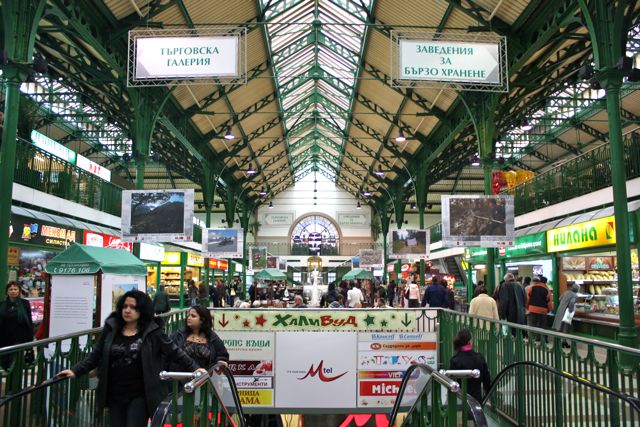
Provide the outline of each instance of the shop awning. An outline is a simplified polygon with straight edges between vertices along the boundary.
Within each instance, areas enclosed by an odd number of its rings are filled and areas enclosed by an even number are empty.
[[[353,269],[347,273],[342,277],[342,280],[369,279],[373,279],[373,275],[370,271],[363,269]]]
[[[559,219],[556,219],[539,224],[519,229],[515,231],[516,237],[537,233],[569,225],[598,219],[614,215],[614,209],[612,205],[608,207]],[[634,212],[640,209],[640,200],[636,200],[628,203],[628,212]]]
[[[146,276],[147,272],[146,265],[138,258],[126,250],[88,246],[75,243],[48,262],[44,270],[50,274],[65,274],[69,275],[80,274],[93,274],[99,271],[107,274],[130,275],[141,275]]]
[[[114,236],[120,236],[121,232],[118,230],[89,223],[65,217],[16,206],[12,206],[11,211],[14,214],[38,220],[85,230],[87,230],[103,234]]]
[[[286,274],[279,270],[271,268],[267,268],[262,270],[254,276],[254,278],[264,280],[286,280]]]

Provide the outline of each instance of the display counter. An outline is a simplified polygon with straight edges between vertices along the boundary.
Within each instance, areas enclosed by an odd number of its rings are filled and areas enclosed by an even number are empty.
[[[588,312],[577,310],[572,323],[572,331],[581,334],[614,340],[617,340],[619,328],[619,318],[617,314],[612,314],[592,312]],[[638,335],[640,333],[640,314],[635,314],[635,324]]]

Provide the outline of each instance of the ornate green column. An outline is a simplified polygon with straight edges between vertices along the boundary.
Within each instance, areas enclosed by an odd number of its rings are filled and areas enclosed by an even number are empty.
[[[621,345],[632,347],[638,347],[638,340],[634,320],[634,300],[632,280],[628,206],[624,160],[624,150],[620,112],[620,90],[624,73],[622,66],[626,51],[626,44],[632,16],[625,16],[628,8],[632,9],[635,2],[627,1],[612,2],[607,0],[578,0],[591,39],[597,78],[605,90],[608,118],[615,225],[619,304],[619,316],[620,322],[618,340]]]
[[[394,183],[391,188],[392,193],[391,196],[394,209],[396,224],[397,229],[400,230],[404,222],[405,207],[406,201],[405,190],[403,185],[398,183]]]
[[[240,219],[240,224],[243,231],[244,236],[243,243],[243,271],[242,276],[243,288],[239,291],[246,301],[247,296],[247,292],[248,288],[246,284],[246,274],[248,266],[247,257],[247,237],[249,229],[249,225],[251,214],[253,207],[245,207],[242,212]]]
[[[2,8],[4,52],[7,56],[8,64],[2,67],[5,96],[4,121],[2,132],[2,143],[0,147],[0,300],[5,298],[5,291],[8,278],[8,263],[9,229],[11,216],[12,194],[14,179],[16,156],[16,136],[20,95],[19,89],[20,85],[25,79],[32,63],[35,37],[39,23],[46,1],[42,0],[27,1],[23,0],[4,0]]]
[[[412,178],[415,191],[416,202],[416,206],[418,210],[419,220],[419,230],[425,230],[424,217],[424,212],[426,205],[427,194],[426,173],[427,167],[424,168],[425,173],[420,173],[414,178]],[[419,283],[421,286],[425,286],[425,259],[420,259],[419,276]]]
[[[495,156],[495,144],[497,137],[497,126],[496,109],[500,98],[500,94],[494,93],[481,93],[475,92],[467,94],[460,94],[460,97],[466,106],[474,127],[478,143],[478,150],[480,157],[483,170],[484,186],[484,195],[492,195],[492,174]],[[490,295],[497,285],[495,270],[495,248],[487,248],[487,288]]]
[[[205,208],[205,222],[206,228],[211,227],[211,213],[213,205],[216,181],[216,177],[213,173],[210,167],[206,166],[204,168],[204,176],[202,186],[203,196],[203,200]],[[208,291],[210,284],[210,270],[209,259],[207,256],[204,261],[205,263],[205,274],[204,283]],[[207,230],[203,230],[203,242],[204,240],[204,234]]]
[[[381,226],[381,231],[383,235],[383,281],[386,285],[388,282],[388,277],[386,268],[388,260],[388,242],[387,240],[388,236],[391,217],[388,213],[387,201],[383,199],[378,203],[374,209],[377,216],[379,217]]]

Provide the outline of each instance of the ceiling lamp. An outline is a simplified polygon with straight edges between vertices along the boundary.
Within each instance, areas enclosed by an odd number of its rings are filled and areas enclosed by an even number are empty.
[[[358,200],[356,208],[359,209],[361,209],[361,204]]]
[[[526,119],[522,122],[521,129],[524,131],[529,131],[533,129],[533,125],[527,120]]]
[[[256,171],[251,164],[250,164],[249,168],[246,173],[249,175],[252,175],[256,173]]]
[[[267,195],[267,191],[266,191],[265,187],[262,187],[261,191],[259,193],[260,196],[263,197]]]
[[[274,207],[273,203],[271,200],[268,207],[269,209],[273,209]]]
[[[371,192],[369,190],[365,190],[363,193],[364,196],[367,197],[371,196]]]
[[[406,138],[402,130],[403,129],[400,129],[399,134],[396,136],[395,141],[399,143],[407,141],[406,140]]]
[[[381,177],[385,174],[384,173],[382,170],[380,165],[379,164],[377,171],[374,173],[378,176]]]
[[[227,140],[233,140],[235,137],[232,132],[231,130],[231,126],[228,126],[227,129],[226,134],[225,132],[224,139]]]
[[[411,209],[415,210],[416,208],[416,203],[412,203],[411,205]]]

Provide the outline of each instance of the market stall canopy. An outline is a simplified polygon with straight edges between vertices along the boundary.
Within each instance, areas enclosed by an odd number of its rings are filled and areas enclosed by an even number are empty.
[[[261,270],[259,273],[258,272],[255,276],[256,279],[269,280],[286,280],[286,275],[281,271],[277,269],[269,268]]]
[[[134,255],[125,250],[109,248],[95,247],[78,244],[74,244],[47,263],[45,271],[50,274],[65,274],[69,275],[80,274],[93,274],[99,271],[107,274],[130,275],[147,275],[147,270],[145,264]]]
[[[373,276],[371,272],[367,270],[363,269],[354,269],[345,274],[342,278],[342,280],[368,279],[373,279]]]

